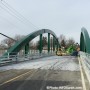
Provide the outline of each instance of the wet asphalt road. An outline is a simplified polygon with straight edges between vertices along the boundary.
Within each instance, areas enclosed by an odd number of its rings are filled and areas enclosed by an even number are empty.
[[[53,57],[49,57],[42,59],[40,59],[32,61],[25,62],[13,65],[6,66],[2,67],[0,67],[0,90],[82,90],[82,83],[81,76],[80,72],[79,65],[77,57],[65,56],[61,57],[55,56],[51,56]],[[72,88],[74,89],[69,89]]]

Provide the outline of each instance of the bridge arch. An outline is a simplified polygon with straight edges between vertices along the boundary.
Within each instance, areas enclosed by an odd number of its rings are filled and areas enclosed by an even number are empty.
[[[48,33],[48,37],[50,38],[50,34],[53,35],[54,39],[55,38],[57,42],[57,44],[59,44],[58,39],[55,33],[52,31],[48,29],[40,29],[42,30],[35,31],[29,34],[23,38],[19,41],[17,41],[10,49],[9,48],[5,54],[4,52],[4,57],[6,54],[7,56],[9,52],[11,56],[12,55],[15,55],[20,51],[22,47],[26,45],[33,39],[39,35],[40,35],[40,40],[42,37],[43,32],[44,33]],[[12,53],[15,52],[17,53]],[[48,38],[48,40],[49,40],[49,39]],[[42,43],[42,42],[41,41],[41,43]],[[49,44],[49,46],[50,46],[50,45]],[[27,47],[26,48],[27,50]]]
[[[80,42],[80,50],[87,53],[90,53],[90,40],[89,35],[86,29],[84,27],[82,28],[81,29]]]

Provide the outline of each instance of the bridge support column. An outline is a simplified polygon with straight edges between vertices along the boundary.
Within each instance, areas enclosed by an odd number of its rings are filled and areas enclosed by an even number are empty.
[[[55,37],[53,35],[53,51],[55,51]]]
[[[51,39],[51,53],[53,50],[53,38],[51,37],[50,41]]]
[[[42,34],[40,34],[40,43],[39,48],[39,52],[42,53]]]
[[[50,51],[50,33],[48,33],[48,54]]]
[[[25,55],[28,54],[29,50],[29,44],[28,42],[25,46]]]

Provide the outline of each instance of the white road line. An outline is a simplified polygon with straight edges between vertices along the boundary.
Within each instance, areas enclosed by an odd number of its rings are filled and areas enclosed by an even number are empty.
[[[86,88],[84,76],[82,69],[82,64],[81,66],[80,58],[78,58],[80,69],[81,74],[82,84],[83,90],[86,90]]]
[[[89,82],[89,86],[90,84],[90,77],[88,69],[86,66],[82,60],[82,62],[83,68],[87,77],[87,78]]]

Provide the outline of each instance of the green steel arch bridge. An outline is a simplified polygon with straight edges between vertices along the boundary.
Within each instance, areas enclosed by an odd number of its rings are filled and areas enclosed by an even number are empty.
[[[54,90],[52,89],[60,90],[64,89],[68,90],[69,88],[73,90],[90,90],[90,38],[87,30],[83,27],[82,29],[81,27],[80,40],[80,50],[78,56],[79,57],[71,56],[55,56],[55,54],[51,54],[53,55],[49,57],[43,57],[43,60],[39,58],[38,58],[35,60],[28,59],[26,56],[24,60],[25,61],[26,57],[28,61],[29,62],[17,63],[20,59],[17,55],[20,50],[22,50],[23,47],[26,55],[28,55],[29,51],[29,42],[35,38],[35,37],[39,36],[40,41],[39,54],[40,56],[42,53],[42,49],[43,51],[42,45],[43,47],[42,42],[43,34],[46,33],[48,34],[48,43],[47,56],[49,56],[50,50],[50,35],[54,36],[53,37],[53,51],[58,50],[59,47],[60,49],[60,44],[56,35],[54,32],[48,29],[43,29],[33,32],[29,34],[23,38],[21,40],[17,41],[7,36],[5,36],[15,41],[15,44],[3,54],[4,55],[0,57],[0,90],[39,90]],[[14,60],[17,64],[12,64]],[[7,66],[7,62],[11,63]],[[32,55],[28,57],[32,57]],[[2,71],[4,70],[5,72]],[[21,59],[23,59],[22,57]]]
[[[55,41],[57,46],[57,51],[60,46],[58,39],[55,33],[52,31],[48,29],[42,29],[37,31],[36,31],[29,34],[23,38],[21,40],[17,41],[16,42],[10,49],[8,49],[6,53],[5,52],[3,56],[9,55],[7,54],[9,53],[11,55],[15,55],[23,48],[21,47],[25,47],[25,54],[28,54],[29,50],[29,42],[35,38],[35,37],[40,36],[40,43],[39,52],[42,53],[42,36],[44,33],[48,33],[48,54],[50,51],[50,33],[53,37],[53,51],[55,51]],[[84,28],[81,29],[80,42],[80,51],[87,52],[85,53],[90,53],[90,38],[88,33],[86,29]]]
[[[80,50],[87,53],[90,53],[90,38],[88,33],[86,29],[84,28],[81,29],[80,42]]]
[[[60,48],[60,45],[58,41],[58,39],[55,33],[52,31],[48,29],[44,29],[40,30],[33,32],[29,34],[25,37],[18,41],[16,41],[16,43],[9,49],[8,49],[6,53],[5,52],[3,56],[9,55],[7,54],[9,53],[11,55],[15,55],[23,48],[21,47],[25,47],[25,54],[28,54],[29,50],[29,42],[35,38],[35,37],[40,36],[40,43],[39,52],[42,53],[42,36],[44,33],[48,33],[48,54],[50,51],[50,35],[54,36],[53,37],[53,51],[55,51],[55,43],[56,41],[57,48],[57,50],[59,46]]]

